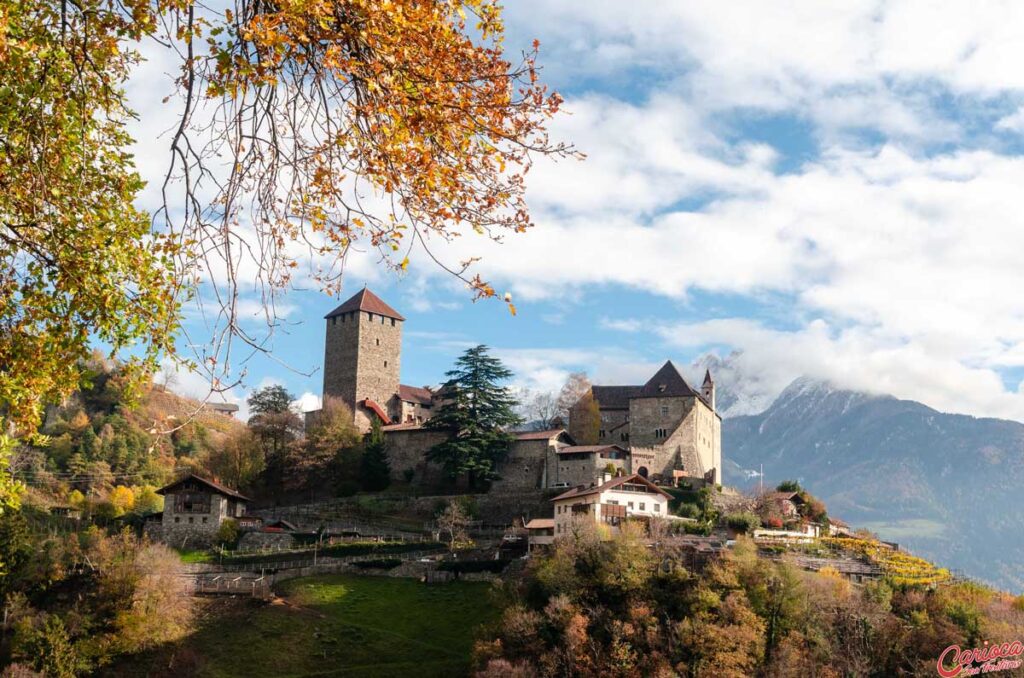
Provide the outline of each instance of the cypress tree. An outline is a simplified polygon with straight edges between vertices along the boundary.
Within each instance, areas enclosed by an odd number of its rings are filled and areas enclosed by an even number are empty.
[[[360,478],[363,489],[369,491],[379,491],[387,488],[390,483],[390,467],[387,455],[387,444],[379,418],[373,417],[371,429],[366,438],[364,451],[361,459]]]

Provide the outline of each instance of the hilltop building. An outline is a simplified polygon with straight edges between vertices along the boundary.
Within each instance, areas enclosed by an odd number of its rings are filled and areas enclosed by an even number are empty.
[[[599,443],[621,445],[629,449],[632,471],[643,476],[669,483],[681,477],[701,478],[713,484],[721,482],[721,417],[715,409],[715,385],[708,370],[699,391],[691,388],[672,362],[668,361],[645,384],[637,386],[593,386],[589,395],[597,404],[600,422],[597,436]],[[570,420],[583,415],[578,405],[570,414]],[[570,425],[570,430],[577,430],[576,426]]]
[[[617,531],[622,520],[629,519],[669,518],[670,514],[668,504],[672,496],[639,474],[613,476],[605,475],[602,484],[574,488],[552,499],[554,507],[554,537],[568,533],[574,519],[584,518],[598,524],[606,525],[613,532]]]
[[[406,319],[371,291],[365,288],[325,316],[326,326],[323,396],[340,398],[354,413],[356,425],[363,431],[369,430],[373,416],[379,417],[384,424],[421,424],[431,417],[436,397],[431,389],[400,384],[402,327]]]
[[[691,388],[670,361],[644,384],[639,386],[593,386],[591,394],[601,413],[597,444],[581,445],[562,429],[518,433],[509,454],[497,471],[502,476],[496,487],[519,490],[587,486],[599,482],[604,472],[637,474],[658,482],[673,483],[680,477],[698,478],[707,483],[721,482],[721,418],[715,410],[715,385],[708,372],[699,391]],[[425,452],[451,434],[422,427],[439,407],[443,396],[435,389],[400,384],[403,316],[366,287],[326,315],[323,396],[339,398],[352,409],[357,427],[366,432],[375,416],[385,425],[393,478],[414,478],[422,482],[439,471],[425,460]]]

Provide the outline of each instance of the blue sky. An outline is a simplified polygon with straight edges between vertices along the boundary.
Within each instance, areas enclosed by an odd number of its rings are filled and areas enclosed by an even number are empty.
[[[598,382],[641,381],[668,357],[684,366],[706,352],[738,353],[727,376],[759,403],[802,374],[830,380],[840,386],[910,397],[944,410],[1024,420],[1024,298],[1021,188],[1024,184],[1024,8],[1015,3],[878,3],[644,2],[516,0],[506,11],[510,52],[540,39],[543,78],[565,96],[567,114],[554,122],[551,131],[587,153],[587,161],[540,162],[529,176],[528,197],[537,227],[498,246],[470,236],[449,245],[433,243],[434,252],[450,263],[479,254],[478,273],[513,296],[520,313],[513,319],[501,303],[471,303],[466,290],[418,256],[402,280],[380,270],[369,256],[354,256],[347,269],[343,299],[367,284],[406,316],[402,381],[416,385],[437,383],[463,346],[488,343],[517,371],[517,384],[537,390],[555,389],[569,371],[584,369]],[[340,301],[308,289],[291,291],[282,301],[288,325],[273,334],[274,358],[257,357],[245,364],[245,382],[228,396],[240,400],[253,386],[282,382],[309,404],[320,389],[324,314]],[[155,106],[169,85],[160,78],[160,54],[152,54],[150,67],[130,89],[147,121],[170,114]],[[139,130],[141,169],[148,179],[160,175],[161,141],[149,121]],[[182,374],[183,388],[201,392],[203,383]]]

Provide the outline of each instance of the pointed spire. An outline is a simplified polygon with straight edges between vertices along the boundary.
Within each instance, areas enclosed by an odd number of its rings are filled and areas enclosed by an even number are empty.
[[[710,374],[710,370],[708,369],[707,368],[703,383],[703,385],[707,385],[712,384],[714,383]]]

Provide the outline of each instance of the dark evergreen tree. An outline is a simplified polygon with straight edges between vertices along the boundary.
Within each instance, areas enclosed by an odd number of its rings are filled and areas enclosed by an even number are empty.
[[[364,452],[361,459],[360,470],[360,481],[364,490],[371,491],[379,491],[387,488],[390,483],[390,467],[387,455],[387,446],[381,422],[378,417],[373,417],[372,426],[366,438]]]
[[[522,420],[515,412],[516,402],[510,390],[499,384],[513,376],[500,360],[489,355],[487,346],[480,345],[469,349],[457,359],[454,369],[446,373],[448,380],[442,388],[442,404],[438,412],[427,422],[429,428],[450,430],[455,435],[427,451],[428,459],[440,464],[451,478],[466,473],[471,486],[475,486],[478,480],[494,479],[496,465],[507,453],[513,438],[509,432],[514,427],[521,424]]]
[[[282,386],[274,385],[255,391],[247,400],[251,414],[247,424],[262,449],[265,462],[265,469],[262,475],[263,486],[277,498],[284,482],[286,459],[286,454],[291,444],[298,438],[302,431],[302,420],[290,405],[295,397]]]

